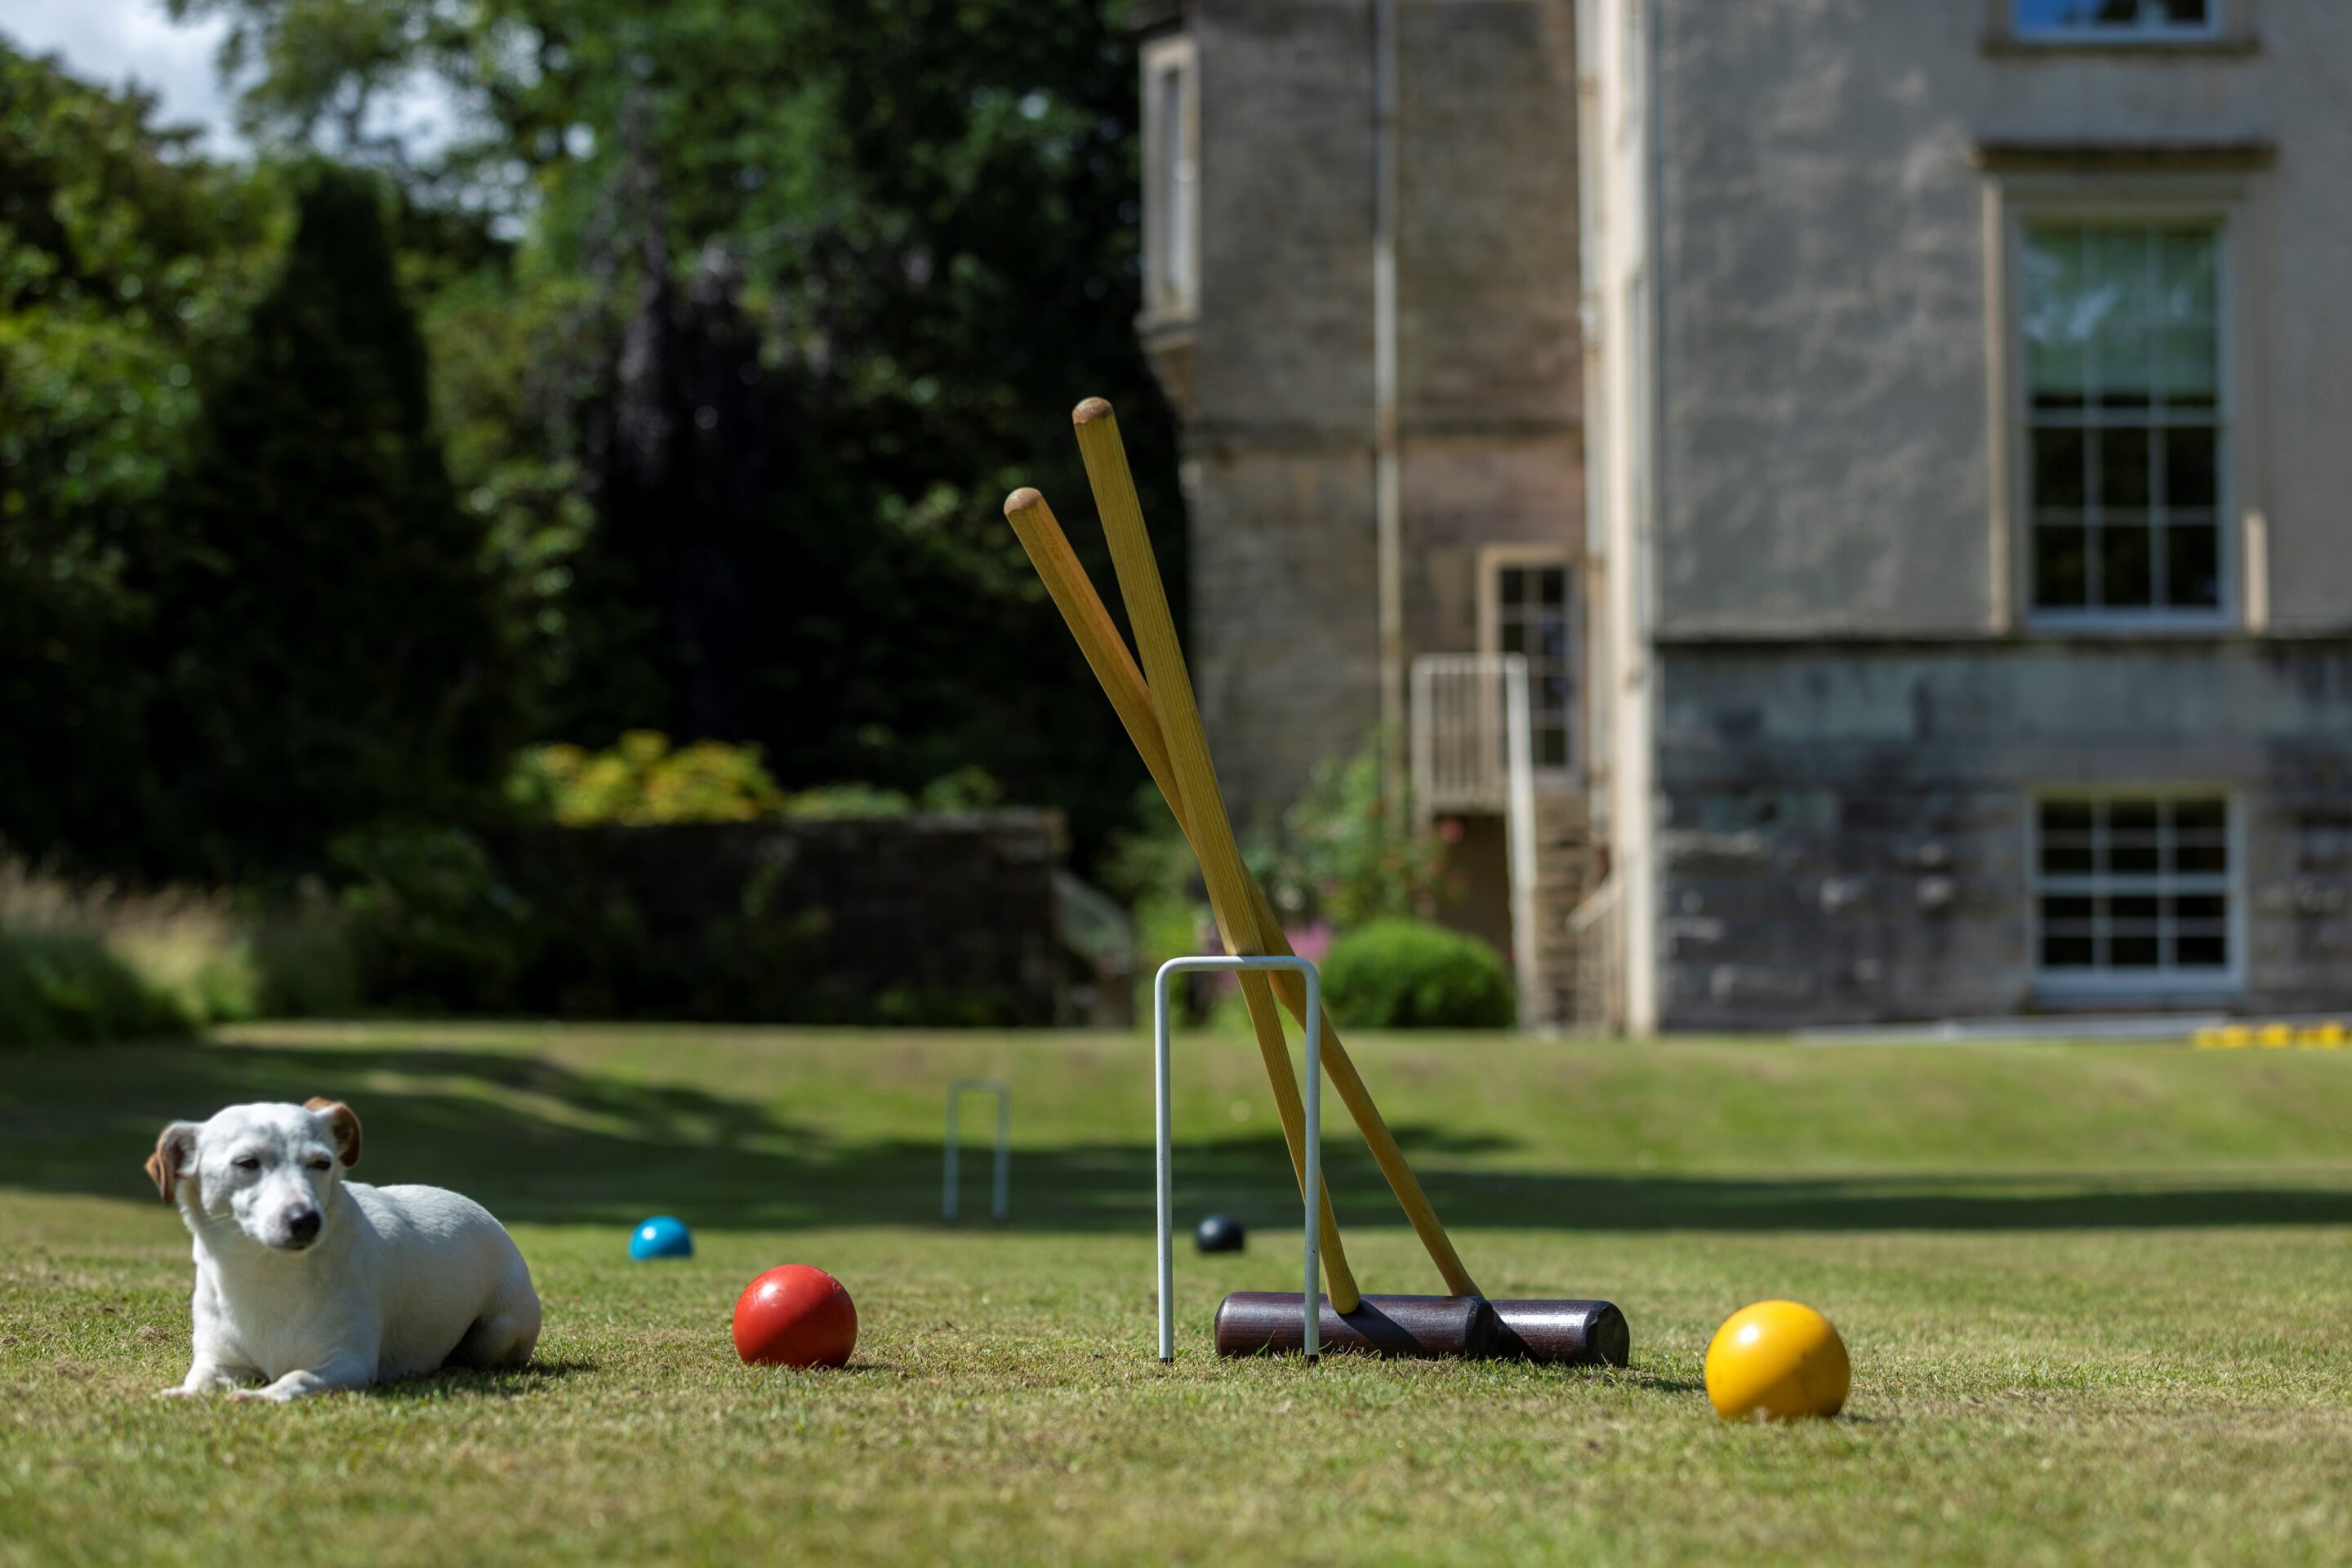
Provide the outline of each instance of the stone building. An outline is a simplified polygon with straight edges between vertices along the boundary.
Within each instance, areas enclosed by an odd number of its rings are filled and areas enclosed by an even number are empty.
[[[2156,1007],[2296,1011],[2352,1004],[2352,316],[2338,307],[2352,240],[2352,4],[2329,0],[1198,0],[1147,39],[1153,294],[1143,327],[1186,410],[1196,533],[1195,640],[1220,760],[1247,801],[1283,798],[1304,764],[1383,709],[1427,728],[1396,675],[1417,653],[1501,647],[1500,574],[1515,548],[1541,548],[1565,573],[1559,800],[1587,801],[1608,879],[1579,895],[1577,984],[1554,998],[1639,1031]],[[1373,255],[1382,142],[1394,156],[1398,635],[1383,644]],[[1393,16],[1394,115],[1376,113],[1382,9]]]
[[[1588,879],[1579,631],[1584,530],[1572,6],[1565,0],[1496,0],[1392,6],[1391,135],[1384,134],[1373,0],[1192,0],[1143,11],[1146,304],[1139,329],[1183,422],[1185,484],[1193,524],[1191,661],[1222,779],[1244,829],[1264,831],[1307,784],[1313,765],[1383,735],[1400,771],[1412,730],[1407,695],[1418,655],[1523,651],[1530,659],[1534,920],[1548,966],[1537,1014],[1564,1007],[1566,921]],[[1510,945],[1501,788],[1485,776],[1463,780],[1447,809],[1469,898],[1448,916]],[[1379,258],[1393,256],[1394,307],[1382,323]]]

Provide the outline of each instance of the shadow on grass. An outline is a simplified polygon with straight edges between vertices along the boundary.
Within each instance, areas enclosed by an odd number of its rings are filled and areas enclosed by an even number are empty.
[[[376,1400],[415,1402],[456,1398],[508,1400],[543,1393],[565,1379],[599,1371],[597,1363],[588,1359],[567,1358],[557,1360],[535,1360],[521,1367],[488,1371],[451,1368],[391,1383],[373,1384],[355,1392]]]
[[[223,1105],[368,1080],[365,1095],[353,1092],[372,1154],[361,1175],[428,1182],[466,1191],[513,1223],[631,1225],[651,1212],[673,1213],[707,1230],[938,1223],[940,1147],[929,1139],[844,1142],[749,1102],[696,1089],[603,1078],[530,1055],[423,1047],[373,1050],[176,1046],[11,1054],[0,1080],[0,1188],[152,1198],[141,1165],[163,1121]],[[2352,1224],[2352,1189],[2104,1184],[2094,1178],[1918,1174],[1780,1179],[1448,1169],[1439,1163],[1421,1172],[1433,1204],[1456,1226],[1582,1231],[2005,1230]],[[1153,1151],[1147,1139],[1015,1150],[1011,1230],[1028,1232],[1148,1232],[1152,1215]],[[1177,1150],[1178,1213],[1222,1210],[1270,1228],[1296,1223],[1290,1173],[1278,1137],[1266,1134],[1185,1141]],[[1402,1218],[1358,1141],[1333,1135],[1326,1166],[1341,1215],[1352,1224],[1402,1225]],[[1408,1153],[1479,1152],[1491,1145],[1401,1122],[1396,1131]],[[966,1211],[986,1192],[986,1151],[967,1150]]]

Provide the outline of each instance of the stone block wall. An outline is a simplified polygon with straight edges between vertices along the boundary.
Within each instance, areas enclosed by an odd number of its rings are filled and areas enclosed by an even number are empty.
[[[1662,651],[1656,863],[1663,1021],[1668,1027],[1768,1027],[2028,1013],[2079,1005],[2037,993],[2032,940],[2033,791],[2047,786],[2189,785],[2232,795],[2242,823],[2234,897],[2242,902],[2243,989],[2221,998],[2190,994],[2101,997],[2100,1008],[2175,1005],[2282,1012],[2352,1007],[2352,643],[2187,639],[2173,643],[2019,642],[1850,646],[1684,645]]]
[[[1372,473],[1372,46],[1369,7],[1357,0],[1192,0],[1178,23],[1195,41],[1200,76],[1201,269],[1197,321],[1153,331],[1154,361],[1183,412],[1192,579],[1191,663],[1222,782],[1244,831],[1266,830],[1306,784],[1313,763],[1359,745],[1380,719],[1379,602]],[[1399,273],[1402,557],[1408,654],[1475,647],[1476,549],[1489,542],[1543,541],[1580,551],[1583,535],[1572,0],[1401,0]]]

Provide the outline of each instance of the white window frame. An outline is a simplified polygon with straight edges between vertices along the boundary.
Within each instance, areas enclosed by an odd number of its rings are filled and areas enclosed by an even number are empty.
[[[1558,569],[1564,574],[1562,613],[1566,626],[1566,663],[1570,689],[1570,708],[1565,721],[1566,759],[1563,765],[1533,764],[1533,778],[1538,787],[1558,792],[1581,776],[1589,748],[1584,730],[1589,719],[1591,683],[1585,679],[1584,619],[1580,566],[1573,552],[1557,545],[1526,542],[1483,546],[1477,553],[1478,631],[1481,653],[1501,655],[1501,574],[1506,568]],[[1530,714],[1539,711],[1539,670],[1529,668]]]
[[[2043,785],[2030,793],[2026,826],[2027,924],[2031,965],[2037,997],[2058,1002],[2127,1002],[2157,1005],[2174,1001],[2210,1002],[2244,990],[2247,935],[2245,814],[2241,795],[2225,784],[2169,783],[2159,784],[2086,783]],[[2043,959],[2042,903],[2045,894],[2096,896],[2116,890],[2095,874],[2043,873],[2042,808],[2050,802],[2105,802],[2221,799],[2224,805],[2227,867],[2220,878],[2221,896],[2226,900],[2227,964],[2220,968],[2164,966],[2094,969],[2048,967]],[[2132,876],[2124,890],[2160,896],[2179,889],[2161,872]],[[2065,885],[2078,874],[2085,885],[2078,889]]]
[[[2252,186],[2245,174],[2188,174],[2009,173],[1988,181],[1988,245],[1998,258],[1990,291],[1995,320],[1990,378],[1999,420],[1991,440],[1996,551],[2004,559],[2007,605],[2000,619],[2034,632],[2068,636],[2214,635],[2251,625],[2244,566],[2249,515],[2261,510],[2254,462],[2261,421],[2245,363],[2245,237]],[[2027,229],[2040,225],[2210,226],[2217,246],[2217,426],[2221,432],[2215,509],[2220,592],[2216,607],[2037,607],[2033,596],[2033,522],[2031,489],[2031,369],[2025,333],[2024,242]]]
[[[2149,5],[2143,5],[2139,21],[2125,26],[2089,24],[2030,24],[2021,16],[2024,0],[2001,0],[2009,17],[2012,36],[2021,42],[2148,44],[2210,41],[2223,37],[2223,15],[2231,0],[2207,0],[2207,18],[2200,24],[2177,24],[2162,20],[2149,21]]]
[[[1200,292],[1201,254],[1200,99],[1197,52],[1192,37],[1180,34],[1151,39],[1140,50],[1144,163],[1143,172],[1142,247],[1144,268],[1144,314],[1148,320],[1184,320],[1196,314]],[[1164,87],[1171,76],[1176,82],[1175,123],[1170,124],[1170,105]]]

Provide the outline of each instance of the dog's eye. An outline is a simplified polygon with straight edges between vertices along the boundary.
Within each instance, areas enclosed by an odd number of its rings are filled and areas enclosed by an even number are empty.
[[[307,1161],[306,1165],[310,1170],[322,1172],[328,1170],[332,1163],[329,1159],[322,1157],[315,1157]]]
[[[237,1170],[253,1171],[259,1169],[261,1162],[257,1157],[249,1155],[235,1157],[231,1163]]]

